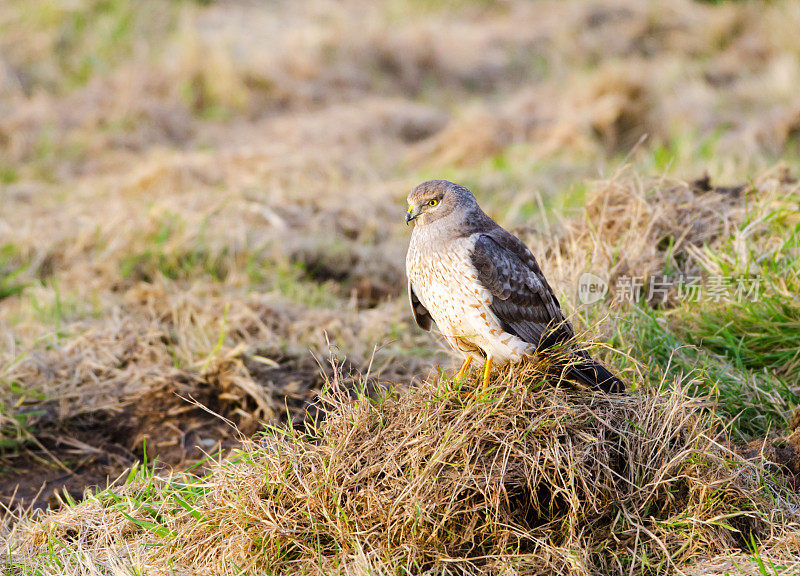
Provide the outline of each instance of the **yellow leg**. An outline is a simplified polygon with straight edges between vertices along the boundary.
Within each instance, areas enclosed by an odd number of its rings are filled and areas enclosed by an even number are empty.
[[[483,379],[483,390],[485,391],[488,386],[490,374],[492,363],[492,356],[487,356],[484,366]]]
[[[458,372],[455,376],[453,380],[456,381],[460,380],[466,373],[470,365],[472,360],[472,356],[467,356]]]

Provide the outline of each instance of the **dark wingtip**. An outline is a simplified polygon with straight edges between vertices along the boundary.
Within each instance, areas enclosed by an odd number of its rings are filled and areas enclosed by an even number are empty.
[[[612,378],[598,383],[598,388],[608,393],[616,394],[625,392],[626,388],[625,384],[618,378],[612,375]]]
[[[624,393],[626,390],[626,386],[619,378],[615,376],[604,366],[595,360],[589,358],[570,365],[570,373],[583,383],[593,388],[601,390],[608,393]]]

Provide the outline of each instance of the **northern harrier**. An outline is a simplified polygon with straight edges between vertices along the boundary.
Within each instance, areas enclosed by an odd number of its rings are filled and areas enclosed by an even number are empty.
[[[558,301],[531,252],[520,240],[500,226],[482,211],[472,193],[465,187],[446,181],[438,180],[421,183],[408,196],[406,223],[415,222],[406,259],[409,297],[414,317],[420,327],[429,331],[434,320],[452,348],[466,357],[455,379],[460,379],[466,372],[473,358],[484,360],[483,386],[487,385],[492,363],[503,364],[516,361],[525,355],[559,344],[569,345],[574,336],[573,328],[563,315]],[[624,384],[583,350],[572,349],[572,358],[566,365],[567,373],[585,384],[611,392],[623,392]]]

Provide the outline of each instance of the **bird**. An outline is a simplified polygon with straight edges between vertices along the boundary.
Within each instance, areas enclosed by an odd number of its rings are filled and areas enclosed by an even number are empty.
[[[528,355],[562,345],[569,352],[563,368],[566,374],[590,387],[612,393],[625,391],[624,383],[584,350],[575,345],[573,327],[564,316],[557,298],[533,254],[522,241],[499,225],[481,209],[473,193],[466,187],[444,180],[430,180],[417,185],[407,197],[406,224],[414,223],[406,258],[409,298],[414,319],[420,328],[430,331],[434,322],[451,347],[465,359],[454,379],[459,380],[465,376],[473,359],[483,362],[483,390],[487,388],[492,367],[518,361]]]

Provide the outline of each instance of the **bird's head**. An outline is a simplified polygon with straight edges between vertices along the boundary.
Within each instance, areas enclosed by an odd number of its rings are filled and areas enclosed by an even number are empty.
[[[413,220],[417,220],[417,225],[425,225],[450,215],[457,211],[466,211],[477,207],[477,202],[473,194],[465,187],[443,180],[434,180],[421,183],[407,197],[408,207],[405,218],[407,225]]]

